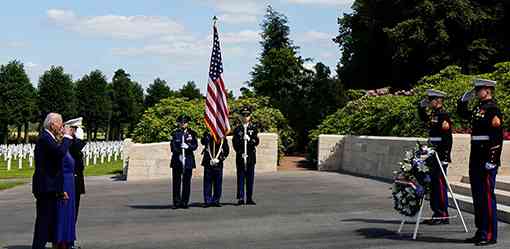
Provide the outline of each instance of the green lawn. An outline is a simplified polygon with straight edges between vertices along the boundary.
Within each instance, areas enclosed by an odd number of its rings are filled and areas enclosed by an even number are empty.
[[[28,182],[28,179],[17,179],[19,180],[7,181],[0,181],[0,190],[8,189],[16,186],[19,185],[26,184],[24,183]]]
[[[7,165],[3,158],[0,158],[0,179],[28,179],[32,177],[33,173],[33,168],[29,168],[27,160],[23,162],[23,168],[18,170],[18,161],[12,161],[11,170],[7,172]],[[86,176],[92,176],[109,175],[122,173],[122,160],[114,161],[109,163],[99,164],[86,166],[85,173]]]

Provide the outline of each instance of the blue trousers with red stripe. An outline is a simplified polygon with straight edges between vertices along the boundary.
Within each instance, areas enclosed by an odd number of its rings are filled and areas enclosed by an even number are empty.
[[[430,202],[430,206],[433,212],[433,217],[448,217],[448,191],[446,182],[437,162],[436,162],[431,173],[431,185]],[[447,164],[442,166],[446,175],[447,169]]]
[[[485,160],[480,160],[480,158],[471,154],[470,161],[470,168],[469,173],[473,202],[475,218],[475,224],[477,228],[476,236],[484,240],[497,240],[497,205],[496,207],[495,185],[497,169],[487,170],[485,168]]]

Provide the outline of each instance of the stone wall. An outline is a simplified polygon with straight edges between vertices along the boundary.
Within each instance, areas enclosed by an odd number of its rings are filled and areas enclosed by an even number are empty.
[[[129,143],[126,154],[127,166],[127,181],[134,181],[156,179],[169,179],[171,175],[170,162],[171,155],[169,142],[144,144]],[[271,133],[259,133],[260,143],[257,149],[257,156],[256,173],[268,173],[277,171],[278,149],[278,138],[277,134]],[[230,153],[224,163],[224,176],[236,175],[235,164],[235,153],[232,147],[232,137],[228,137],[230,148]],[[195,156],[197,167],[193,173],[193,177],[203,177],[203,168],[200,164],[202,160],[202,154],[203,148],[201,144],[195,152]]]
[[[405,151],[415,148],[417,141],[425,142],[427,140],[422,138],[382,137],[357,136],[320,135],[318,149],[318,168],[322,171],[327,171],[344,172],[359,175],[379,178],[387,180],[391,180],[393,176],[393,172],[399,169],[398,163],[402,160]],[[452,162],[449,166],[448,173],[450,180],[457,181],[463,176],[468,175],[468,165],[470,149],[470,136],[463,134],[454,134],[452,153]],[[502,166],[500,169],[500,174],[510,174],[510,142],[506,141],[504,143],[502,157]]]

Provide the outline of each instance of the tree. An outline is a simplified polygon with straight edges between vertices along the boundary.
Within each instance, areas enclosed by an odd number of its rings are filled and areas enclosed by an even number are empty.
[[[172,96],[174,94],[173,93],[168,85],[166,81],[159,79],[161,78],[156,78],[153,83],[147,88],[147,95],[145,99],[145,107],[148,108],[153,106],[159,102],[161,100]]]
[[[111,86],[112,91],[111,95],[112,103],[112,109],[110,135],[109,137],[119,140],[124,138],[124,128],[128,127],[128,133],[131,131],[142,113],[144,100],[143,89],[138,83],[134,82],[130,79],[130,75],[126,73],[123,69],[119,69],[114,74]]]
[[[263,49],[261,56],[263,57],[267,55],[271,49],[275,49],[290,48],[294,50],[298,48],[293,46],[293,41],[289,37],[290,33],[290,29],[288,25],[288,21],[286,16],[274,10],[270,4],[266,9],[265,20],[262,22],[261,27],[263,31],[261,35],[262,40],[260,43]]]
[[[56,112],[61,114],[64,120],[70,119],[75,117],[76,113],[74,91],[71,75],[65,73],[62,66],[51,66],[49,70],[45,71],[39,79],[38,90],[39,94],[39,98],[38,100],[41,120],[43,120],[48,113],[52,112]]]
[[[356,0],[353,5],[353,12],[338,19],[339,35],[333,40],[340,46],[342,53],[337,72],[343,82],[350,88],[374,88],[389,85],[396,88],[409,88],[422,76],[437,72],[448,65],[453,64],[459,65],[465,73],[478,73],[490,71],[494,63],[510,59],[510,39],[506,33],[510,4],[503,0],[482,1],[478,0],[436,1],[432,0],[414,1],[384,1]]]
[[[180,97],[186,98],[190,100],[196,99],[200,99],[204,97],[196,86],[196,85],[194,81],[189,81],[179,90],[178,95]]]
[[[9,134],[8,129],[8,125],[14,125],[18,128],[17,139],[17,143],[21,142],[21,130],[22,126],[25,126],[25,140],[27,143],[28,137],[28,128],[29,122],[33,120],[36,115],[36,92],[29,79],[24,69],[24,66],[21,62],[14,60],[0,67],[0,135],[3,143],[7,143]]]
[[[108,107],[107,82],[106,77],[100,70],[95,70],[84,76],[76,83],[76,97],[78,115],[84,117],[84,124],[86,128],[87,138],[97,140],[97,133],[100,126],[108,120]]]

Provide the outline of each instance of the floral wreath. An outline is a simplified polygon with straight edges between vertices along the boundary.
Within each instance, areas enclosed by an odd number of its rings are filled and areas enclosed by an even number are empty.
[[[396,210],[402,215],[411,217],[416,215],[420,208],[425,195],[430,192],[431,183],[431,168],[428,160],[435,152],[434,150],[425,145],[418,144],[417,148],[415,152],[409,151],[405,152],[404,160],[399,163],[400,167],[400,171],[396,171],[392,188],[392,193],[394,204],[394,209]]]

